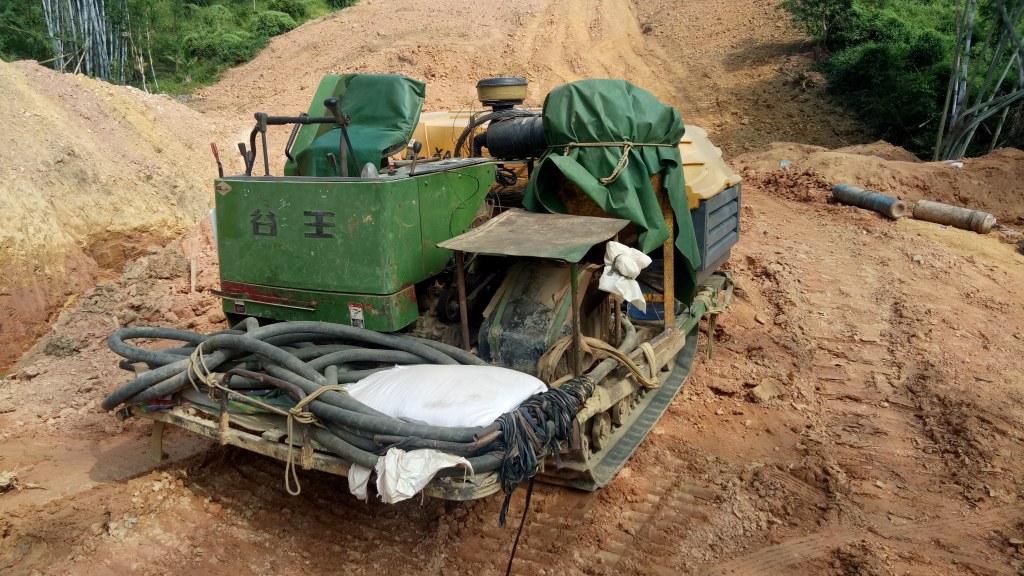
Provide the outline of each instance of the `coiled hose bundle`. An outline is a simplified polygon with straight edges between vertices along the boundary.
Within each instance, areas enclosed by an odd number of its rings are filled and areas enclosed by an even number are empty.
[[[405,422],[381,413],[333,388],[339,382],[353,382],[377,370],[350,370],[352,363],[486,365],[479,357],[443,343],[325,322],[283,322],[261,327],[251,317],[238,328],[207,335],[187,331],[155,327],[133,327],[117,330],[107,339],[110,349],[132,363],[145,363],[150,369],[105,397],[101,407],[110,411],[122,404],[139,404],[160,398],[194,385],[204,393],[212,387],[239,389],[266,389],[268,384],[282,388],[294,402],[301,402],[319,425],[309,427],[313,439],[342,458],[368,468],[375,467],[379,455],[395,445],[405,448],[433,448],[467,457],[475,473],[496,471],[507,496],[523,478],[535,476],[538,466],[552,449],[557,456],[557,443],[572,438],[575,415],[594,390],[594,382],[585,376],[528,399],[517,409],[485,427],[445,427]],[[175,340],[186,343],[180,347],[150,352],[125,342],[138,338]],[[439,476],[454,476],[464,473],[456,468],[439,471]],[[215,373],[233,373],[226,380]]]

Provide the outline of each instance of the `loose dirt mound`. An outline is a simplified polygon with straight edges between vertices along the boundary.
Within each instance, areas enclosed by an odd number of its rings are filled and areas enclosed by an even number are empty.
[[[480,0],[470,3],[449,0],[368,1],[304,24],[290,33],[276,37],[254,61],[226,72],[221,82],[199,92],[204,101],[189,104],[239,126],[230,143],[247,141],[254,111],[293,115],[306,110],[323,75],[352,72],[401,74],[427,82],[426,111],[477,107],[475,84],[480,79],[501,74],[525,76],[530,82],[528,106],[540,106],[547,92],[561,84],[587,78],[622,78],[653,92],[658,98],[680,110],[686,122],[708,129],[713,141],[730,156],[784,138],[833,147],[870,141],[850,116],[818,96],[824,84],[820,76],[800,72],[812,63],[811,49],[802,35],[790,28],[788,14],[771,4],[752,0],[655,0],[647,2],[579,0],[507,2]],[[279,129],[269,132],[272,170],[280,173],[288,130]],[[242,166],[236,155],[231,166]]]
[[[217,173],[207,144],[217,139],[218,131],[209,120],[165,96],[153,96],[129,87],[119,87],[81,76],[65,75],[29,62],[0,63],[0,100],[3,104],[4,124],[0,139],[0,369],[14,361],[30,341],[50,329],[44,324],[50,316],[104,276],[116,277],[125,261],[147,246],[168,241],[196,224],[211,204],[210,181]]]
[[[815,196],[828,197],[827,188],[836,184],[845,183],[903,199],[909,204],[921,198],[991,212],[1002,223],[1012,225],[1024,224],[1024,152],[1006,147],[984,157],[964,159],[962,168],[943,162],[905,161],[906,151],[884,143],[833,150],[794,143],[774,143],[766,150],[737,156],[731,163],[737,171],[747,178],[765,186],[769,192],[776,191],[787,197],[800,199],[808,193],[806,183],[799,175],[815,174]],[[780,168],[782,161],[792,162],[787,167]]]

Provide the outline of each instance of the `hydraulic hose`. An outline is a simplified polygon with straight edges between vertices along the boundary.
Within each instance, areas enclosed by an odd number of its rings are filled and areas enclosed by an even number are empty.
[[[288,387],[293,398],[314,394],[324,386],[357,381],[384,368],[365,370],[338,370],[353,363],[399,364],[488,365],[477,357],[453,346],[423,339],[376,332],[350,326],[317,322],[284,322],[261,327],[252,317],[230,330],[208,335],[156,327],[121,328],[107,339],[111,349],[133,363],[144,362],[155,366],[108,395],[101,405],[109,411],[124,403],[136,404],[160,398],[205,380],[216,371],[244,370],[231,376],[229,388],[259,390],[271,385]],[[311,426],[313,437],[330,451],[351,462],[373,468],[385,447],[373,441],[375,437],[412,449],[431,447],[467,457],[476,473],[498,470],[508,455],[518,453],[502,440],[502,432],[527,424],[513,424],[507,419],[481,427],[446,427],[406,422],[381,413],[342,392],[326,391],[305,406],[326,428]],[[182,341],[181,347],[158,351],[148,351],[125,342],[137,338],[156,338]],[[564,421],[579,409],[564,403],[551,414]],[[532,397],[534,406],[549,405],[539,397],[551,395],[550,406],[559,406],[557,390]],[[627,321],[624,347],[635,347],[635,331]],[[463,469],[441,470],[439,476],[458,476],[468,473]],[[545,433],[545,447],[554,442],[555,436]],[[545,418],[535,410],[537,423]],[[279,381],[266,380],[261,373]]]

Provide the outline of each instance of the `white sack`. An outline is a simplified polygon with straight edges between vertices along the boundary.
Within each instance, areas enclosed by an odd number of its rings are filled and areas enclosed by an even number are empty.
[[[445,365],[415,365],[400,367],[375,373],[347,387],[348,393],[355,399],[378,411],[393,417],[444,427],[473,427],[490,425],[501,414],[511,411],[532,395],[546,391],[546,385],[540,380],[527,374],[504,368],[487,366]]]
[[[376,467],[378,493],[381,499],[390,504],[410,498],[421,490],[434,476],[438,470],[457,466],[466,468],[466,475],[473,475],[472,467],[467,459],[430,449],[420,449],[408,452],[392,447],[384,456],[379,458]]]
[[[599,282],[599,288],[629,302],[642,312],[646,312],[646,302],[636,278],[642,269],[651,263],[652,259],[640,251],[610,240],[606,245],[606,251],[604,259],[605,268]]]
[[[359,499],[364,501],[367,500],[367,491],[368,483],[372,470],[355,463],[349,466],[348,479],[350,492]]]

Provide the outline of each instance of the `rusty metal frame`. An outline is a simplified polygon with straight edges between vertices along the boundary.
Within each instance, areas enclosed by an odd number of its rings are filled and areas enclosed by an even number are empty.
[[[231,445],[251,451],[283,461],[287,461],[289,451],[296,449],[291,445],[278,442],[271,442],[255,435],[225,426],[226,419],[222,417],[216,422],[188,414],[183,408],[177,407],[167,410],[144,411],[137,406],[130,406],[132,415],[154,420],[154,428],[151,443],[151,450],[154,455],[162,453],[162,436],[165,424],[171,424],[220,442],[221,445]],[[302,465],[304,469],[311,469],[346,477],[351,463],[341,458],[320,452],[313,451],[310,445],[308,460],[303,453]],[[311,444],[304,441],[305,446]]]
[[[457,282],[460,310],[461,331],[463,343],[463,349],[468,352],[471,351],[470,336],[468,316],[468,308],[466,290],[464,256],[464,252],[456,249],[455,253],[457,277]]]

